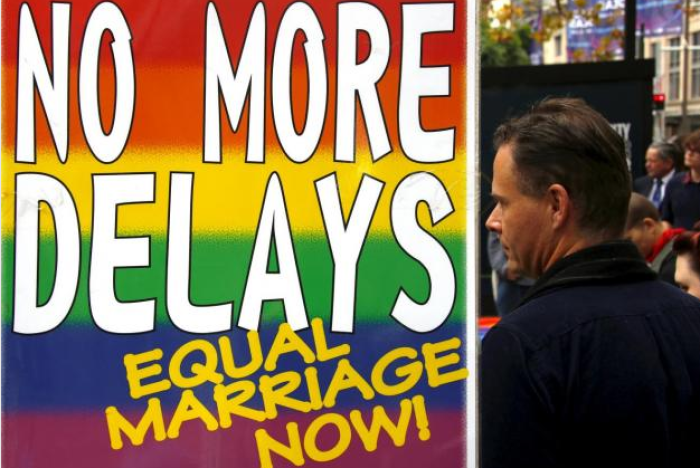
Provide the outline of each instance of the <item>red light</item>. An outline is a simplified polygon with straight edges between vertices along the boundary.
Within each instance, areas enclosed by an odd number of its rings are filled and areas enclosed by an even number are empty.
[[[654,94],[653,97],[653,101],[656,103],[664,103],[665,101],[665,94]]]

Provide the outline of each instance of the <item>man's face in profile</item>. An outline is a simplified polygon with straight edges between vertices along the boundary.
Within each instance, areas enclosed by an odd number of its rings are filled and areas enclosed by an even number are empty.
[[[673,168],[673,161],[662,159],[657,149],[651,148],[647,150],[645,157],[645,167],[648,174],[651,178],[662,178],[668,174]]]
[[[700,170],[700,151],[696,148],[686,148],[684,155],[684,163],[688,168],[696,170]]]
[[[511,144],[506,144],[499,148],[494,161],[494,177],[492,187],[492,195],[497,204],[486,222],[486,227],[499,235],[505,253],[509,260],[516,263],[526,276],[536,277],[540,275],[546,262],[545,251],[550,239],[548,217],[548,207],[544,197],[538,198],[522,193],[518,181],[523,177],[518,172],[513,159]]]

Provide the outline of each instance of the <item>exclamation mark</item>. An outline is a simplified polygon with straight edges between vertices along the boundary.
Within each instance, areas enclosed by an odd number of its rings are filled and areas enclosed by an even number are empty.
[[[416,425],[419,430],[418,435],[421,441],[426,441],[430,439],[431,433],[428,427],[428,420],[426,411],[425,406],[424,397],[420,395],[412,397],[412,400],[416,422]]]

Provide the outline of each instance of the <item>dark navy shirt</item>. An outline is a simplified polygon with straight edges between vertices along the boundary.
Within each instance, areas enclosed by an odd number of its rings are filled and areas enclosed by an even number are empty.
[[[687,229],[692,229],[693,225],[700,220],[700,183],[693,182],[688,172],[682,172],[669,181],[661,207],[662,219],[668,222],[675,227],[681,227]]]
[[[559,261],[534,285],[524,303],[489,332],[483,341],[480,387],[482,468],[614,467],[657,468],[700,467],[700,301],[655,278],[631,243],[616,242],[583,250]]]

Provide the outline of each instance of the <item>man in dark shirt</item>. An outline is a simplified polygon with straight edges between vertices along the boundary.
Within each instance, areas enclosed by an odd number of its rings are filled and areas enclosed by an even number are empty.
[[[625,159],[624,143],[599,114],[577,99],[548,99],[535,106],[528,114],[504,124],[496,131],[493,194],[497,204],[486,223],[489,229],[499,234],[507,256],[517,262],[526,275],[539,278],[519,307],[488,332],[482,346],[481,413],[482,467],[673,467],[700,466],[700,452],[696,447],[700,437],[700,301],[657,279],[631,242],[622,240],[631,186]]]
[[[661,207],[662,219],[670,225],[678,228],[693,229],[694,224],[700,221],[700,129],[689,135],[685,141],[684,163],[688,168],[687,172],[680,173],[673,177],[668,184]]]

